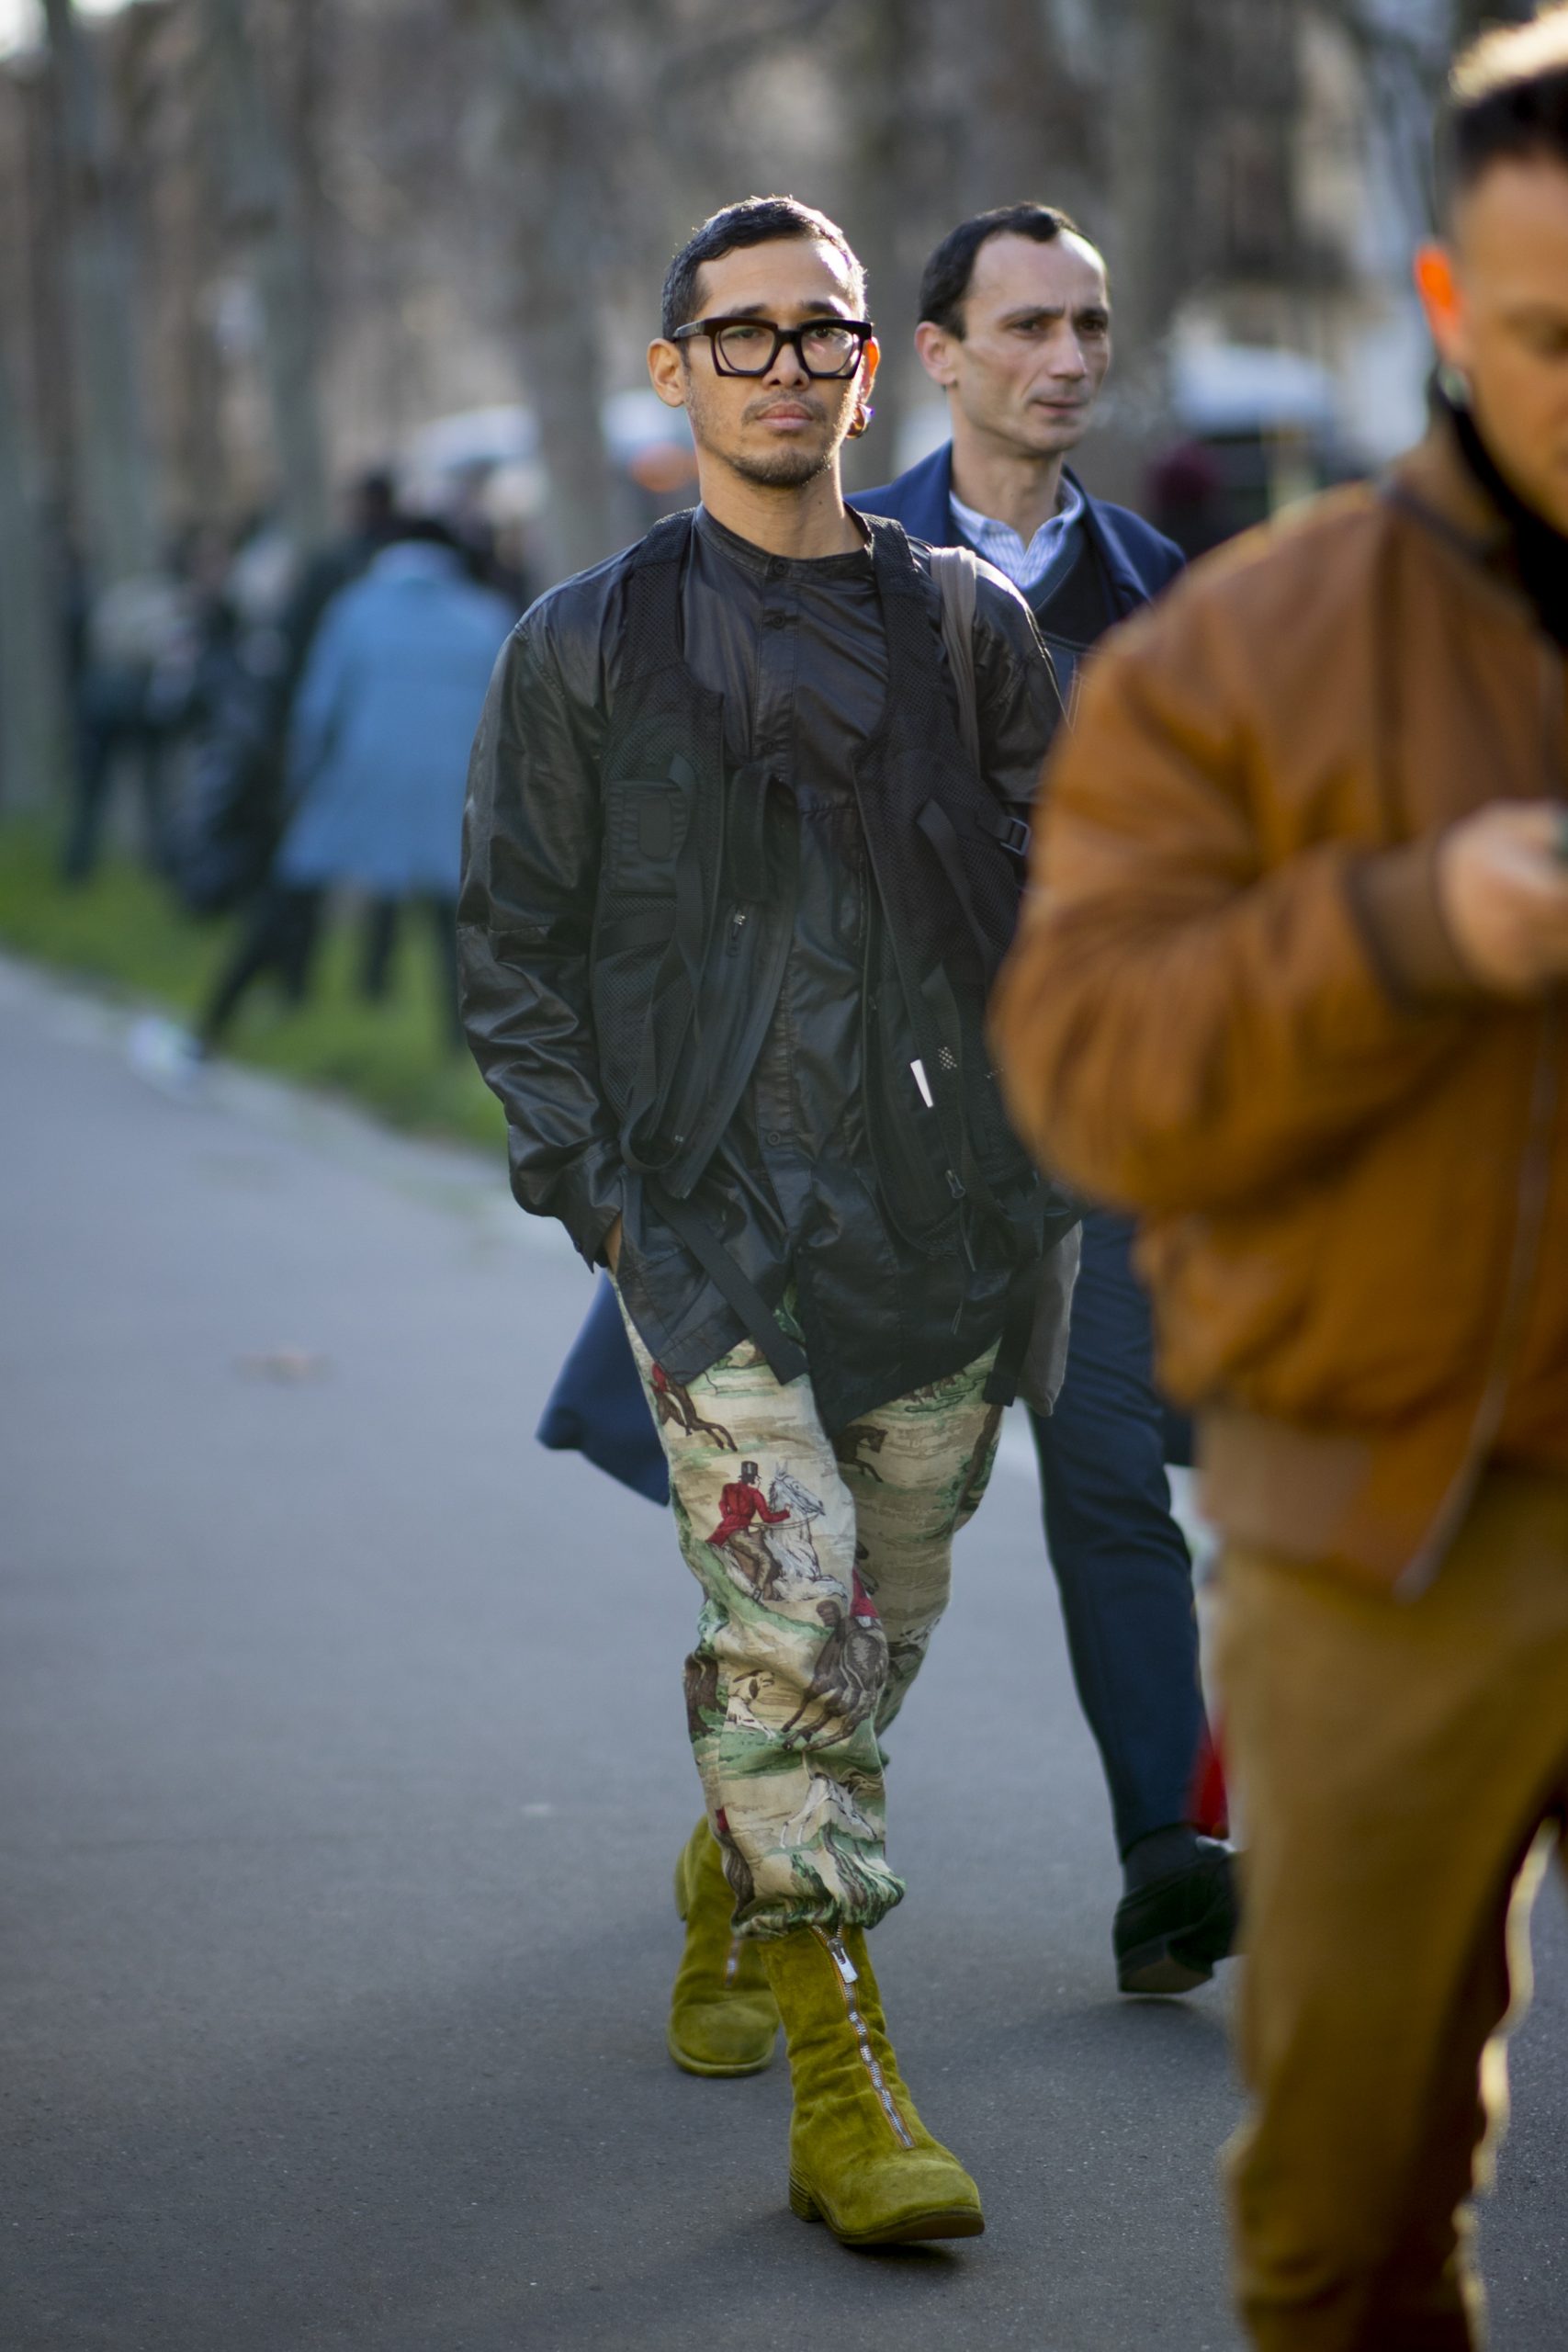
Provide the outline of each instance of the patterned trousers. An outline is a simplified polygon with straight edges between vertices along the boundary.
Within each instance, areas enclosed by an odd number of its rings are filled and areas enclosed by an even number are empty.
[[[953,1537],[978,1508],[994,1464],[1001,1412],[982,1396],[993,1354],[872,1412],[829,1438],[806,1376],[782,1386],[750,1340],[683,1386],[656,1365],[628,1318],[629,1339],[669,1462],[671,1507],[683,1555],[704,1590],[696,1643],[684,1668],[688,1724],[708,1810],[736,1895],[738,1932],[771,1939],[805,1925],[873,1927],[905,1892],[886,1863],[883,1734],[897,1714],[949,1599]],[[800,1337],[786,1304],[779,1321]]]

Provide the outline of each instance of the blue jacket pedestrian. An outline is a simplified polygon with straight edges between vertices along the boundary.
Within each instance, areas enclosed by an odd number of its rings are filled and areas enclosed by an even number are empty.
[[[439,526],[414,526],[430,536],[400,537],[374,559],[364,574],[333,598],[317,630],[295,705],[289,748],[290,817],[275,872],[290,889],[352,884],[380,899],[423,896],[454,901],[458,888],[461,825],[468,757],[495,658],[516,616],[498,595],[471,582],[458,551],[433,536]]]

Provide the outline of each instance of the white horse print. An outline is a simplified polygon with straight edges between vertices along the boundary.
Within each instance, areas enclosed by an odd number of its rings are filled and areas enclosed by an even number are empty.
[[[814,1541],[813,1523],[822,1518],[826,1508],[820,1498],[803,1487],[789,1469],[781,1467],[773,1476],[769,1489],[769,1505],[774,1510],[786,1510],[790,1515],[783,1524],[767,1527],[762,1537],[775,1563],[775,1574],[770,1580],[770,1597],[784,1600],[797,1600],[808,1593],[831,1593],[847,1601],[849,1592],[840,1580],[822,1566]]]

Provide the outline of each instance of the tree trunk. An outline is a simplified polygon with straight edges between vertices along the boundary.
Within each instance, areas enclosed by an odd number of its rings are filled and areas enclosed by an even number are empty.
[[[328,483],[317,397],[317,356],[309,259],[302,230],[299,189],[273,116],[243,0],[206,0],[207,25],[225,155],[227,209],[231,225],[247,246],[265,319],[264,356],[284,520],[297,549],[309,550],[328,535],[331,526]]]
[[[158,558],[158,537],[150,457],[143,428],[139,390],[134,265],[127,205],[115,187],[94,63],[70,0],[44,0],[69,191],[66,258],[75,395],[74,457],[91,577],[99,588],[150,569]]]
[[[63,678],[60,584],[44,552],[39,475],[35,452],[22,418],[9,347],[0,347],[0,808],[9,814],[47,802],[64,775],[68,752],[68,727]]]
[[[538,435],[538,454],[547,491],[540,557],[551,578],[564,577],[603,560],[629,536],[629,522],[614,477],[601,426],[606,368],[603,319],[606,180],[619,164],[600,41],[606,32],[600,12],[580,0],[492,0],[497,68],[505,80],[504,145],[496,165],[513,191],[517,338]]]
[[[854,154],[847,227],[868,275],[868,297],[882,351],[881,373],[874,397],[876,418],[865,441],[846,447],[845,479],[852,491],[888,480],[897,469],[901,428],[914,391],[930,389],[910,349],[918,311],[917,283],[923,254],[923,206],[930,181],[931,142],[923,134],[919,97],[927,52],[927,0],[875,0],[858,12],[852,71]]]
[[[1194,0],[1120,0],[1110,104],[1114,234],[1109,240],[1116,368],[1100,425],[1087,450],[1095,489],[1136,504],[1148,456],[1165,430],[1168,416],[1168,337],[1176,311],[1187,288],[1191,256],[1184,232],[1191,215],[1191,110],[1187,101],[1199,36]]]

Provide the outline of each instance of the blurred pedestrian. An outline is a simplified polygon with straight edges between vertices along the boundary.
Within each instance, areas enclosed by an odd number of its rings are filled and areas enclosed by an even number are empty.
[[[286,537],[264,520],[241,537],[213,614],[202,673],[201,715],[185,820],[180,829],[177,876],[184,903],[197,914],[222,913],[255,896],[266,879],[285,819],[284,778],[290,716],[314,636],[333,598],[359,575],[393,532],[397,513],[393,478],[378,468],[359,476],[346,493],[344,530],[300,568]]]
[[[862,269],[837,227],[789,198],[731,206],[700,229],[671,265],[649,371],[666,405],[687,410],[698,447],[703,504],[541,600],[513,638],[493,688],[472,767],[461,934],[466,1014],[477,1061],[508,1111],[514,1190],[525,1208],[561,1218],[587,1261],[610,1266],[669,1464],[679,1538],[704,1600],[686,1682],[689,1727],[706,1804],[676,1871],[686,1939],[667,2033],[671,2056],[694,2075],[740,2075],[769,2064],[782,2018],[793,2073],[790,2203],[856,2245],[975,2234],[983,2225],[975,2183],[919,2122],[888,2041],[865,1936],[904,1893],[885,1855],[882,1743],[947,1602],[953,1537],[982,1499],[1032,1318],[1047,1243],[1072,1221],[1006,1131],[982,1039],[985,991],[1014,922],[1021,825],[1056,708],[1049,666],[1022,599],[992,570],[912,545],[896,523],[864,524],[842,503],[838,454],[863,423],[876,362]],[[961,573],[974,602],[960,631],[951,585]]]
[[[114,786],[124,769],[132,772],[141,805],[141,856],[154,873],[167,870],[171,855],[169,758],[179,722],[177,698],[162,690],[170,672],[184,661],[192,626],[189,591],[174,560],[111,584],[87,600],[83,662],[76,677],[76,736],[72,818],[62,860],[62,879],[74,886],[87,881],[98,862]]]
[[[1140,1216],[1170,1386],[1201,1408],[1207,1505],[1225,1532],[1218,1656],[1228,1756],[1247,1826],[1241,2056],[1255,2104],[1230,2155],[1238,2287],[1252,2341],[1272,2352],[1428,2352],[1481,2340],[1467,2201],[1500,2120],[1510,1939],[1568,1806],[1568,1126],[1562,985],[1568,975],[1568,9],[1488,37],[1457,66],[1446,128],[1447,241],[1419,256],[1417,279],[1444,367],[1431,435],[1380,488],[1347,492],[1201,564],[1158,609],[1108,647],[1088,679],[1079,727],[1050,770],[1037,891],[1000,992],[996,1023],[1016,1123],[1074,1179]]]
[[[465,774],[473,731],[497,654],[514,616],[507,605],[469,580],[462,555],[441,522],[403,517],[363,574],[330,601],[314,635],[290,721],[285,828],[270,875],[193,1035],[142,1031],[137,1057],[147,1074],[176,1082],[218,1048],[248,991],[263,976],[276,976],[289,1002],[302,1002],[309,987],[325,904],[332,892],[348,889],[374,901],[418,906],[430,924],[445,1022],[454,1045],[459,1043],[454,933]]]

